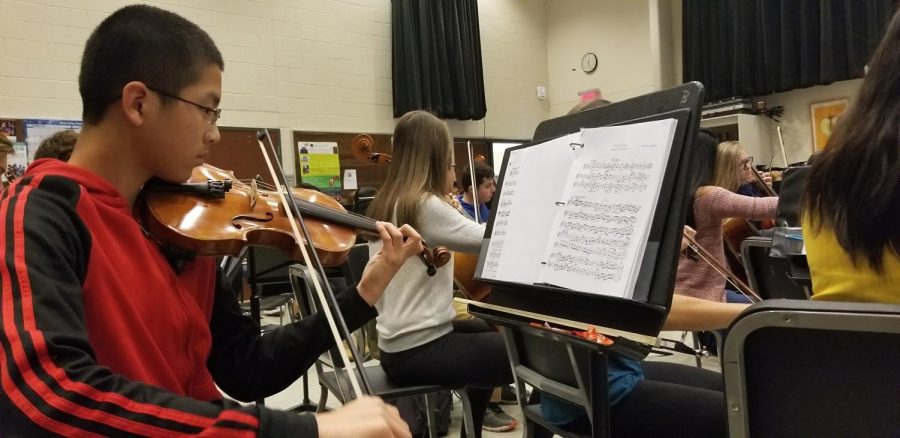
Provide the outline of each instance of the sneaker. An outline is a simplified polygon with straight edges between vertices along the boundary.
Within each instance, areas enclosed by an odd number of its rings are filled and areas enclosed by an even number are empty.
[[[504,405],[514,405],[518,404],[518,401],[516,392],[512,385],[509,385],[501,387],[501,391],[499,404]]]
[[[490,403],[484,416],[483,421],[483,430],[494,432],[504,432],[514,430],[517,426],[517,420],[505,413],[499,405],[494,403]]]

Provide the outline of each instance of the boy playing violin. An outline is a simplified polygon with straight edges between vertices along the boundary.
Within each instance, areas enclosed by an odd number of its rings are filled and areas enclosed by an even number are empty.
[[[2,294],[0,348],[0,417],[3,431],[15,435],[98,436],[200,434],[210,436],[408,436],[409,432],[396,410],[374,397],[364,397],[328,414],[300,415],[226,402],[216,385],[235,398],[248,401],[274,394],[295,381],[332,342],[324,318],[313,317],[277,329],[263,337],[252,320],[242,315],[236,299],[211,258],[197,258],[176,272],[133,215],[143,184],[152,177],[174,182],[186,181],[219,139],[217,126],[224,60],[206,32],[178,15],[149,6],[128,6],[113,13],[96,28],[86,43],[79,79],[84,125],[70,161],[39,160],[4,194],[0,208]],[[422,251],[421,240],[413,228],[382,223],[377,226],[384,247],[367,268],[358,285],[337,297],[351,330],[376,316],[372,306],[407,258]]]

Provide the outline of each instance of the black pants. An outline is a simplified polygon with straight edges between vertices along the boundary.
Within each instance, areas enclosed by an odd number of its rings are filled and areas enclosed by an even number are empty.
[[[630,395],[611,409],[611,428],[613,437],[644,436],[663,436],[710,437],[727,436],[727,414],[724,393],[722,375],[715,372],[685,365],[659,362],[642,362],[645,379],[639,383]]]
[[[707,370],[684,365],[660,362],[643,362],[644,378],[626,398],[610,409],[611,436],[615,438],[629,437],[727,437],[727,415],[721,374]],[[563,428],[588,433],[591,429],[586,415]],[[551,436],[550,432],[542,429],[534,435],[541,438]]]
[[[471,404],[476,435],[480,438],[483,417],[492,392],[495,387],[511,383],[513,379],[510,366],[502,336],[490,328],[484,321],[478,320],[454,321],[454,331],[427,344],[400,352],[381,352],[381,365],[390,379],[399,385],[438,384],[464,387]]]

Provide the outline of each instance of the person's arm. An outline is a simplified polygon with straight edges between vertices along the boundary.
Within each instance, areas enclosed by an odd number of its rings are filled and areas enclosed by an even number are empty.
[[[217,287],[211,321],[213,345],[207,364],[217,384],[229,395],[239,400],[248,402],[277,393],[298,379],[320,355],[335,344],[325,314],[317,313],[300,321],[280,327],[261,336],[258,327],[253,320],[243,314],[236,300],[236,295],[220,270],[217,282]],[[339,306],[348,328],[352,332],[376,316],[373,305],[381,296],[385,288],[408,257],[421,252],[421,240],[416,231],[407,226],[399,229],[388,223],[378,223],[377,227],[381,236],[382,250],[372,257],[358,284],[350,287],[336,296]]]
[[[713,330],[725,328],[750,305],[748,304],[726,303],[710,301],[676,294],[675,293],[668,316],[663,325],[663,330],[688,331]]]
[[[705,193],[699,201],[705,205],[698,214],[705,210],[716,217],[723,218],[742,218],[750,220],[761,220],[774,218],[776,211],[779,197],[750,197],[737,194],[720,187],[712,187]]]
[[[428,196],[419,206],[417,221],[420,233],[426,238],[426,243],[432,248],[439,246],[444,246],[453,251],[476,254],[480,249],[485,230],[485,224],[478,224],[462,215],[451,206],[436,196]]]
[[[0,400],[0,416],[3,420],[2,429],[21,435],[104,436],[138,435],[161,436],[188,434],[251,436],[256,434],[316,436],[316,418],[234,404],[198,401],[115,373],[98,363],[88,336],[84,310],[82,285],[87,275],[92,242],[90,232],[75,212],[81,188],[67,179],[49,177],[23,180],[10,197],[0,204],[0,242],[5,250],[0,255],[0,274],[3,278],[0,356],[5,363],[0,368],[3,390]]]

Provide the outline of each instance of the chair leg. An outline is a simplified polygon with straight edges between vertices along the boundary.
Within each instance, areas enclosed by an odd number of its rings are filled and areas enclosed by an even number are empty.
[[[700,350],[700,345],[698,336],[697,332],[691,332],[692,336],[692,340],[694,349],[698,351]],[[702,365],[701,354],[695,354],[696,365],[698,368],[702,368]]]
[[[434,408],[436,406],[436,402],[435,393],[428,393],[424,395],[425,401],[425,405],[427,425],[428,426],[429,438],[438,438]]]
[[[455,391],[460,398],[463,408],[463,426],[467,437],[472,438],[476,436],[474,427],[473,414],[470,402],[464,388]]]
[[[317,412],[322,412],[326,411],[326,405],[328,397],[328,388],[320,384],[320,399],[319,397]]]

